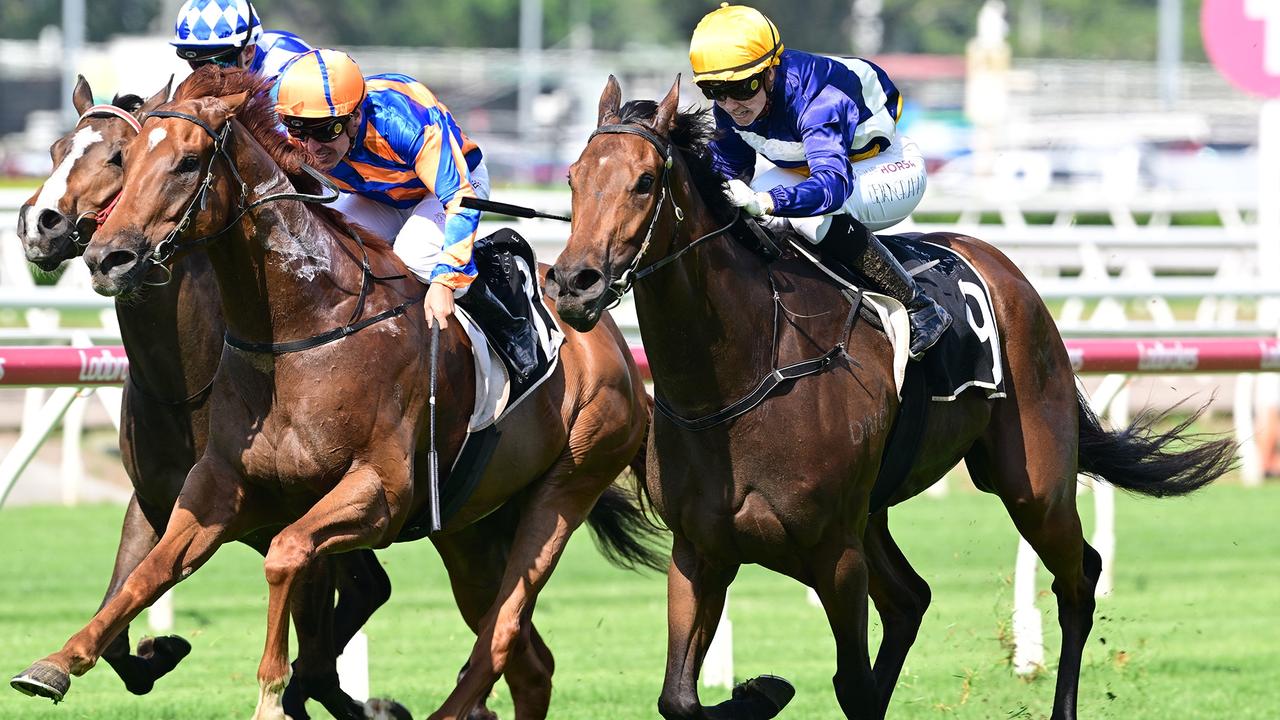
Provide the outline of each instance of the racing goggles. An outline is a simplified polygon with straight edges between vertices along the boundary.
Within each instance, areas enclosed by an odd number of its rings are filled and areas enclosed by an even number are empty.
[[[177,51],[178,56],[187,62],[194,69],[207,64],[214,64],[220,67],[228,68],[237,66],[242,49],[241,47],[235,47],[228,50],[220,49],[212,53],[207,50],[179,47]]]
[[[321,143],[329,143],[334,141],[346,131],[352,115],[338,117],[314,118],[290,117],[281,117],[282,122],[291,136],[300,140],[313,139]]]
[[[704,81],[698,85],[706,98],[719,102],[724,102],[727,98],[742,102],[754,98],[764,86],[764,71],[744,79],[735,81]]]

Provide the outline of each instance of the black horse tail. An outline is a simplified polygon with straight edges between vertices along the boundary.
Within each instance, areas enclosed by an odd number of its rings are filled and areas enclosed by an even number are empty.
[[[650,422],[646,422],[645,433],[635,457],[629,463],[633,478],[633,487],[625,488],[615,483],[606,488],[588,516],[587,521],[599,550],[611,564],[623,569],[633,570],[650,569],[664,573],[668,567],[667,555],[655,548],[654,544],[664,532],[664,528],[657,523],[648,509],[649,504],[647,488],[645,484],[645,466]],[[647,413],[651,422],[653,409],[653,399],[646,394]]]
[[[1153,430],[1154,426],[1168,416],[1169,412],[1141,414],[1126,430],[1105,431],[1083,395],[1078,393],[1079,441],[1078,455],[1080,471],[1129,492],[1155,497],[1184,496],[1207,485],[1233,468],[1238,449],[1234,441],[1222,438],[1210,439],[1200,435],[1184,433],[1202,414],[1207,407],[1202,407],[1186,419],[1164,432]]]

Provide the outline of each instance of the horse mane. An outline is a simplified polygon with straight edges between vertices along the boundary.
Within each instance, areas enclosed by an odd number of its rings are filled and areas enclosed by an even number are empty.
[[[736,208],[731,205],[724,191],[725,179],[713,168],[710,144],[717,136],[717,131],[710,112],[691,108],[676,113],[674,125],[669,134],[669,138],[689,169],[692,181],[703,201],[715,216],[725,222],[736,214]],[[655,116],[658,106],[657,102],[650,100],[632,100],[620,107],[618,123],[623,124],[638,124],[649,125]]]
[[[110,104],[132,113],[140,109],[145,102],[143,98],[135,94],[117,94],[112,100]]]
[[[220,97],[245,92],[249,97],[234,116],[246,130],[288,177],[297,190],[314,194],[320,190],[320,185],[302,171],[303,165],[315,165],[315,159],[304,147],[294,144],[280,128],[280,122],[270,90],[275,81],[237,68],[222,68],[211,63],[200,67],[180,84],[174,94],[174,102],[205,97]],[[307,202],[307,208],[342,234],[358,233],[366,245],[390,251],[390,241],[373,234],[361,226],[348,222],[345,217],[330,207]]]

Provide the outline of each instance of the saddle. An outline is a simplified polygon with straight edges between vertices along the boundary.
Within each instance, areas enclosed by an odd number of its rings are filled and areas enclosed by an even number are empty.
[[[537,262],[531,247],[515,230],[504,228],[488,236],[476,240],[473,247],[473,259],[479,275],[457,303],[473,317],[499,354],[508,370],[514,384],[518,386],[528,381],[540,364],[540,347],[537,331],[533,321],[534,303],[541,301],[537,281],[532,282],[535,298],[525,292],[525,279],[516,262],[517,257],[522,258],[530,272],[536,272]]]

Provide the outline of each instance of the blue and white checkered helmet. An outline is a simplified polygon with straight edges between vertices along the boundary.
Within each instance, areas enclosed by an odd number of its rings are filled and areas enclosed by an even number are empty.
[[[180,10],[175,23],[174,37],[169,43],[176,47],[180,56],[189,60],[203,59],[233,49],[256,43],[262,32],[262,27],[256,12],[249,0],[186,0]]]

